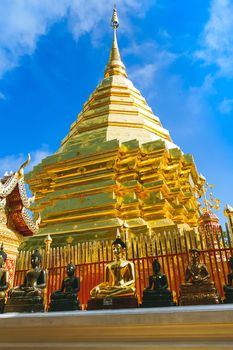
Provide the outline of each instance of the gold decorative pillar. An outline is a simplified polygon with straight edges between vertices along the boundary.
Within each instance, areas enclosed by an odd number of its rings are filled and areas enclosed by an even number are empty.
[[[48,281],[48,273],[50,264],[50,248],[52,241],[52,239],[50,235],[48,234],[44,241],[45,245],[45,266],[44,264],[46,271],[46,275]],[[45,291],[44,289],[44,304],[47,305],[48,305],[49,298],[50,290],[48,290],[48,282],[47,280]]]
[[[45,257],[46,257],[45,260],[45,268],[48,269],[49,267],[50,250],[51,242],[52,244],[52,239],[50,235],[47,235],[47,236],[44,241],[45,245],[45,254],[46,252]]]
[[[129,226],[126,221],[124,221],[121,227],[121,230],[123,237],[122,237],[125,242],[127,247],[126,252],[126,258],[128,258],[129,242]]]
[[[149,242],[150,248],[149,255],[152,256],[153,254],[152,242],[153,230],[151,227],[148,227],[149,235]]]
[[[231,233],[232,239],[233,237],[233,207],[228,204],[224,210],[224,214],[227,218],[228,219],[228,223]]]
[[[15,272],[16,260],[19,253],[18,249],[23,240],[23,236],[7,226],[7,216],[6,209],[4,208],[0,208],[0,240],[4,245],[4,249],[7,254],[7,259],[6,263],[7,269],[9,272],[9,279],[10,287],[13,286],[14,276]]]
[[[129,238],[129,226],[126,221],[124,221],[121,227],[124,237],[125,240],[128,244]]]

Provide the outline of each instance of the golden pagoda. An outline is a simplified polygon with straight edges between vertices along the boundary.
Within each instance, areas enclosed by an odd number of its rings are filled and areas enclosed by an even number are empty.
[[[71,125],[69,134],[63,139],[60,147],[56,153],[46,158],[27,175],[27,180],[31,191],[38,195],[33,207],[33,211],[41,213],[42,220],[39,233],[28,240],[27,245],[43,244],[43,240],[49,233],[52,237],[54,245],[63,245],[67,239],[77,241],[111,238],[115,237],[117,228],[126,221],[132,236],[154,230],[197,227],[199,216],[196,189],[199,185],[199,177],[192,156],[184,153],[172,140],[168,132],[162,125],[158,116],[154,115],[144,98],[128,78],[126,69],[121,59],[117,41],[117,30],[119,23],[116,8],[114,8],[112,17],[113,39],[109,60],[105,70],[104,77],[83,107],[75,122]]]

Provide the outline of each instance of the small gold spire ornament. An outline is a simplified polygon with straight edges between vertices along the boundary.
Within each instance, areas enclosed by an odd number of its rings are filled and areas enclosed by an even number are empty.
[[[220,206],[220,200],[216,198],[213,197],[213,193],[212,192],[208,193],[209,189],[211,189],[215,187],[216,186],[207,183],[205,178],[204,176],[200,174],[199,179],[199,186],[196,190],[197,194],[198,194],[199,198],[203,197],[203,208],[201,208],[201,212],[203,213],[212,211],[212,209],[219,210]],[[200,205],[201,207],[201,202]]]

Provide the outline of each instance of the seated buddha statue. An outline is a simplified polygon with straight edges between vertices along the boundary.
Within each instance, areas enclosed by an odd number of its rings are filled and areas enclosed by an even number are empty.
[[[180,285],[180,292],[179,305],[190,305],[213,304],[219,304],[220,298],[215,287],[214,282],[210,282],[210,276],[206,266],[200,262],[200,253],[199,249],[191,249],[189,250],[191,257],[191,262],[186,269],[185,276],[185,283]]]
[[[229,265],[230,272],[227,277],[228,281],[228,283],[223,287],[225,295],[225,299],[222,301],[225,303],[233,303],[233,284],[232,286],[233,280],[233,257],[230,257],[229,261],[228,259],[228,267]]]
[[[104,281],[92,289],[90,293],[91,298],[88,302],[88,309],[103,308],[114,308],[137,307],[137,301],[135,283],[135,277],[134,264],[131,262],[125,259],[126,244],[121,240],[119,232],[116,238],[112,244],[112,249],[114,257],[114,261],[108,264],[105,269],[104,277]]]
[[[6,306],[6,312],[29,312],[44,311],[43,298],[43,290],[46,286],[46,272],[41,267],[42,257],[37,249],[31,256],[31,268],[26,274],[23,284],[14,288],[10,289]]]
[[[61,288],[57,290],[51,294],[51,302],[49,307],[49,311],[67,311],[76,310],[80,309],[79,305],[79,301],[77,298],[77,293],[79,292],[80,288],[80,282],[79,278],[75,276],[76,268],[77,267],[73,264],[71,263],[67,265],[67,276],[63,279],[62,283]]]
[[[143,290],[143,297],[141,306],[144,307],[155,307],[172,306],[174,305],[172,293],[168,288],[168,282],[167,277],[165,274],[161,273],[161,267],[159,262],[156,258],[152,263],[153,271],[153,275],[149,276],[149,286]]]
[[[8,271],[4,268],[5,263],[7,258],[7,254],[6,254],[3,249],[3,245],[2,243],[0,250],[0,313],[2,313],[4,311],[5,301],[6,292],[8,288],[9,284],[9,275]]]

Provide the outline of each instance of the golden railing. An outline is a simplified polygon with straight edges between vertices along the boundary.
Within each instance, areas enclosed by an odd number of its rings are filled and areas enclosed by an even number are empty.
[[[223,285],[227,282],[228,266],[227,262],[229,258],[233,253],[232,239],[228,227],[224,233],[221,228],[216,231],[210,227],[201,232],[191,231],[180,231],[156,233],[152,233],[146,236],[141,236],[134,238],[129,238],[127,242],[127,259],[133,262],[135,266],[136,280],[136,287],[139,300],[141,300],[143,289],[148,285],[148,276],[152,274],[152,262],[156,257],[160,261],[162,270],[168,277],[169,283],[169,287],[173,292],[175,301],[179,295],[179,286],[184,280],[185,269],[189,261],[189,248],[198,248],[201,252],[201,260],[205,263],[216,286],[221,296],[223,296]],[[47,261],[47,295],[46,299],[48,303],[51,292],[59,288],[66,273],[66,266],[69,262],[73,262],[77,267],[77,274],[80,278],[81,288],[79,295],[79,299],[84,309],[89,297],[89,292],[94,286],[103,281],[104,268],[107,263],[113,260],[111,245],[112,241],[103,241],[83,242],[76,245],[69,245],[50,249],[47,255],[45,248],[40,251],[43,257],[43,261]],[[22,283],[26,272],[30,267],[30,262],[31,252],[21,251],[17,261],[14,285],[18,285]]]

